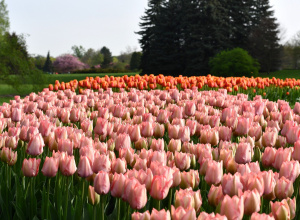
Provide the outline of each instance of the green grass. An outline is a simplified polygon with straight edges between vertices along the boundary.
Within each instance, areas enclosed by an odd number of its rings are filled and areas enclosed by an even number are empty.
[[[273,77],[283,79],[287,78],[291,78],[300,79],[300,70],[280,70],[278,71],[269,73],[271,74],[264,73],[260,73],[259,76],[262,77],[266,77],[271,78]]]
[[[25,81],[24,83],[19,90],[14,89],[13,87],[5,83],[0,81],[0,104],[1,106],[3,102],[9,102],[9,100],[14,99],[14,95],[19,95],[23,97],[30,94],[33,91],[34,85],[31,84],[30,81]],[[74,79],[81,80],[85,79],[88,76],[97,77],[95,76],[104,77],[105,75],[112,76],[110,75],[116,76],[131,75],[135,75],[139,73],[116,73],[90,74],[86,74],[82,73],[84,74],[67,74],[49,75],[45,75],[47,80],[46,79],[46,84],[42,87],[48,87],[49,84],[54,84],[55,80],[59,80],[61,82],[68,82]],[[282,79],[289,78],[291,78],[300,79],[300,70],[281,70],[279,71],[273,72],[269,74],[265,73],[260,73],[259,76],[262,77],[267,77],[271,78],[274,77]]]
[[[32,92],[35,87],[30,81],[25,80],[18,90],[9,85],[3,81],[0,81],[0,106],[1,104],[2,106],[3,102],[8,102],[13,99],[15,95],[20,95],[18,96],[24,97],[28,95]],[[54,84],[55,80],[59,80],[61,82],[68,82],[74,79],[80,80],[84,79],[88,76],[97,77],[95,76],[103,77],[106,75],[111,76],[111,75],[115,76],[132,75],[139,74],[137,73],[113,73],[115,74],[108,73],[104,73],[102,74],[71,74],[45,75],[46,79],[46,84],[42,85],[43,88],[48,87],[49,84]]]

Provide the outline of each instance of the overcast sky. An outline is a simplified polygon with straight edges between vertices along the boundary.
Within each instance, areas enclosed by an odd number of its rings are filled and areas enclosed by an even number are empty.
[[[18,34],[25,34],[29,52],[31,54],[38,54],[46,56],[49,49],[51,56],[56,56],[66,53],[71,53],[71,47],[74,45],[81,45],[85,48],[90,48],[99,49],[103,46],[107,47],[112,51],[113,55],[119,55],[121,51],[126,51],[127,46],[141,50],[138,42],[139,36],[133,32],[139,31],[139,26],[140,18],[144,13],[148,0],[6,0],[9,12],[10,24],[10,31],[14,31]],[[287,40],[300,30],[300,18],[299,14],[300,8],[300,0],[270,0],[270,4],[274,7],[275,15],[282,27],[286,30],[284,39]]]

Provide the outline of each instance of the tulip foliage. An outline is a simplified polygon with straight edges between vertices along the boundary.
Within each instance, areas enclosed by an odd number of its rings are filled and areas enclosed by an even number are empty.
[[[23,99],[17,98],[0,106],[0,173],[0,211],[1,219],[199,219],[293,219],[299,215],[300,151],[300,103],[296,102],[293,109],[286,100],[271,101],[260,95],[250,96],[242,93],[232,94],[228,89],[220,88],[206,91],[198,87],[202,82],[195,83],[199,78],[190,79],[185,77],[174,78],[162,77],[138,77],[131,78],[121,77],[118,82],[111,78],[95,78],[96,82],[92,81],[93,89],[88,88],[91,79],[79,82],[72,80],[69,84],[55,83],[57,92],[48,87],[38,94],[32,93]],[[207,77],[203,83],[214,83],[219,86],[219,81],[209,81],[215,77]],[[150,90],[132,88],[141,85],[150,88],[150,84],[155,86]],[[236,85],[241,86],[243,79],[232,78],[230,83],[236,80]],[[272,79],[268,82],[274,86],[283,83]],[[125,84],[116,91],[114,85]],[[158,89],[159,85],[169,87],[164,90]],[[250,79],[251,84],[258,79]],[[292,81],[296,87],[298,81]],[[141,81],[135,85],[136,79]]]

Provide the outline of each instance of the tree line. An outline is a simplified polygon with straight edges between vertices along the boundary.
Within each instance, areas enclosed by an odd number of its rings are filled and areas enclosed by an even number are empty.
[[[210,71],[209,62],[211,58],[222,51],[237,48],[241,48],[245,50],[260,63],[260,72],[268,72],[276,70],[280,67],[281,52],[282,47],[279,43],[279,26],[268,0],[149,0],[147,9],[141,18],[139,35],[140,37],[139,41],[142,49],[141,66],[143,73],[183,75],[207,75]]]

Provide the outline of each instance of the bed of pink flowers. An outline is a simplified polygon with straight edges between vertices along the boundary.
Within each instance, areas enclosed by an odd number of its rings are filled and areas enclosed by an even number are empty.
[[[98,91],[84,90],[80,96],[70,90],[54,92],[46,89],[38,94],[33,93],[23,99],[17,97],[8,104],[4,103],[0,108],[0,156],[1,160],[0,197],[1,219],[170,219],[176,220],[187,219],[230,219],[293,219],[299,215],[300,133],[300,103],[296,103],[293,110],[285,100],[272,102],[258,96],[249,101],[246,94],[228,95],[225,89],[206,91],[172,89],[168,91],[158,90],[149,91],[132,89],[128,91],[113,92],[111,89]]]

